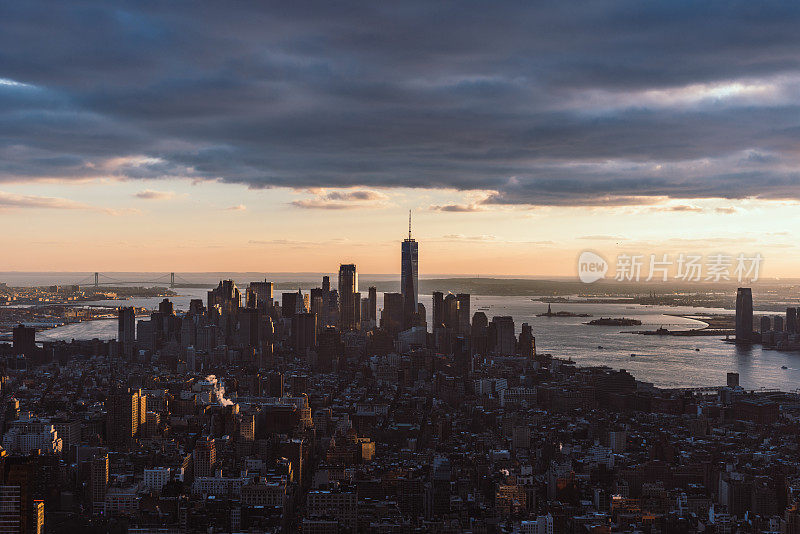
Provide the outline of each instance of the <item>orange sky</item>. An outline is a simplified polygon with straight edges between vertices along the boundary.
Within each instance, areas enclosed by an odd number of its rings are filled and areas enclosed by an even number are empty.
[[[798,227],[800,217],[794,203],[762,201],[665,201],[655,204],[612,208],[538,207],[488,207],[462,212],[437,211],[436,206],[446,203],[472,205],[479,193],[419,189],[373,190],[367,201],[351,202],[338,209],[313,207],[313,201],[325,192],[275,188],[254,191],[243,186],[211,182],[194,184],[186,180],[148,181],[92,180],[80,183],[42,182],[2,185],[0,196],[8,205],[0,210],[0,222],[7,230],[0,235],[0,245],[7,253],[0,260],[0,271],[22,270],[195,272],[199,271],[332,272],[342,262],[356,262],[361,273],[391,273],[399,271],[399,244],[407,231],[407,209],[414,209],[414,235],[420,242],[420,272],[430,274],[569,276],[575,273],[576,258],[582,250],[593,249],[611,260],[619,254],[762,253],[764,276],[795,277],[800,251],[785,228]]]

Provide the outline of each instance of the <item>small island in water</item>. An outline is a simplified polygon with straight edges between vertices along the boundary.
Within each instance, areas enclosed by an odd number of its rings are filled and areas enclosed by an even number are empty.
[[[640,320],[629,318],[622,317],[620,318],[602,318],[601,318],[590,321],[584,324],[590,325],[609,326],[638,326],[642,324]]]
[[[548,304],[548,308],[547,312],[538,314],[535,316],[540,317],[592,317],[592,314],[582,313],[576,313],[565,311],[552,312],[550,304]]]

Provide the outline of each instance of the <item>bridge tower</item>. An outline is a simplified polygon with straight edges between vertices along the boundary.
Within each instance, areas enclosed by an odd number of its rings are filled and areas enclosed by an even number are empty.
[[[173,272],[171,273],[170,274],[170,288],[174,288],[175,286],[175,273]]]
[[[95,287],[99,287],[99,274],[100,273],[96,272],[94,274],[94,285]]]

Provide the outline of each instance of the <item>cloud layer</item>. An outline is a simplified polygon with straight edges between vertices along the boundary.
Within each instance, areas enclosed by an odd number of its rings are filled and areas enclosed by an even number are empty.
[[[0,209],[48,209],[71,210],[94,210],[94,207],[67,199],[55,197],[51,197],[32,195],[20,195],[0,191]]]
[[[291,206],[306,209],[346,210],[350,209],[371,208],[382,207],[385,203],[386,195],[376,191],[354,189],[356,190],[332,191],[327,191],[316,190],[310,191],[315,195],[311,198],[300,199],[291,202]]]
[[[128,209],[124,209],[120,210],[95,206],[64,198],[35,195],[22,195],[0,191],[0,211],[6,210],[31,209],[66,210],[78,210],[91,211],[113,215],[129,214],[136,213],[136,210]]]
[[[134,197],[145,200],[167,200],[173,197],[174,193],[166,191],[143,190],[134,194]]]
[[[335,188],[408,187],[490,191],[485,204],[534,205],[618,205],[651,203],[663,199],[741,198],[800,199],[800,91],[800,5],[787,2],[645,2],[622,0],[575,5],[568,3],[497,2],[488,7],[468,2],[338,3],[261,3],[240,9],[217,3],[5,2],[0,9],[0,180],[182,177],[247,184],[252,187]],[[315,197],[295,202],[298,207],[336,209],[365,200]],[[455,204],[438,207],[446,211],[474,211],[477,207]]]

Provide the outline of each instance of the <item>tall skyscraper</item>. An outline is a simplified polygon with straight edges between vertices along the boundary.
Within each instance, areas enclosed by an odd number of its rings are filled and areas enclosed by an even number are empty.
[[[220,281],[216,288],[208,292],[207,302],[209,310],[218,306],[220,311],[219,326],[223,329],[226,343],[232,344],[234,340],[235,329],[238,322],[238,314],[241,303],[241,294],[233,280]]]
[[[327,312],[328,308],[326,304],[327,300],[327,294],[320,288],[314,288],[310,290],[310,304],[309,311],[317,315],[318,330],[327,325]]]
[[[214,469],[216,462],[216,450],[214,437],[206,436],[198,439],[192,454],[194,473],[194,477],[209,477],[214,476]]]
[[[369,306],[370,303],[369,298],[362,298],[360,304],[360,314],[362,323],[361,325],[362,329],[369,329],[368,325],[371,316]]]
[[[339,324],[341,330],[354,330],[358,329],[360,322],[360,295],[358,292],[358,278],[355,264],[341,264],[339,271],[338,287],[339,303]]]
[[[322,283],[322,287],[314,288],[310,290],[310,299],[309,310],[317,315],[317,335],[323,329],[329,326],[336,326],[338,322],[336,318],[338,315],[333,308],[338,308],[338,300],[335,306],[331,306],[331,301],[332,293],[330,287],[330,280],[329,276],[323,276]]]
[[[486,355],[488,349],[487,345],[488,341],[488,319],[484,312],[479,311],[473,314],[471,328],[470,339],[472,354]]]
[[[251,288],[247,288],[245,296],[245,308],[250,309],[256,309],[258,306],[258,296],[256,292]]]
[[[285,378],[283,373],[279,371],[274,371],[267,374],[266,385],[266,392],[262,392],[268,396],[273,397],[282,397],[284,390],[284,382]]]
[[[471,297],[470,294],[464,293],[460,293],[456,295],[457,303],[458,301],[457,319],[458,326],[457,328],[459,333],[464,334],[468,334],[470,330],[471,309],[470,302]]]
[[[21,510],[22,506],[21,491],[20,486],[14,485],[0,485],[0,531],[4,532],[15,533],[22,532],[22,515]]]
[[[206,309],[203,303],[202,299],[191,299],[189,306],[189,314],[196,316],[201,316],[206,313]]]
[[[741,343],[748,343],[751,341],[753,329],[753,309],[752,292],[751,288],[738,288],[737,292],[736,307],[736,319],[735,334],[736,342]]]
[[[44,534],[44,500],[37,499],[33,501],[32,514],[32,518],[31,527],[34,534]]]
[[[13,340],[13,350],[18,354],[23,354],[27,357],[31,357],[35,351],[35,328],[19,324],[13,328],[12,338]]]
[[[409,210],[409,229],[408,238],[403,241],[401,247],[401,293],[403,296],[403,319],[405,328],[409,328],[412,323],[414,315],[417,311],[418,295],[418,243],[412,238],[411,227],[411,213]]]
[[[376,287],[372,286],[368,288],[368,300],[369,302],[368,307],[369,315],[368,319],[373,321],[377,321],[377,291]]]
[[[446,328],[450,329],[453,331],[457,331],[458,327],[458,300],[456,296],[451,293],[448,294],[444,299],[443,310],[443,322]]]
[[[37,452],[29,456],[3,456],[1,464],[3,477],[0,487],[0,533],[11,532],[29,534],[41,534],[43,530],[44,516],[44,505],[41,499],[54,481],[45,475],[42,459]]]
[[[402,330],[403,315],[403,296],[399,293],[384,293],[384,302],[381,319],[381,326],[393,336]]]
[[[284,318],[293,318],[296,314],[304,312],[304,297],[301,290],[299,288],[297,292],[284,292],[281,296],[281,313]]]
[[[259,308],[265,311],[272,305],[273,297],[273,286],[272,282],[264,281],[251,282],[249,285],[249,289],[253,291],[257,297],[257,304]]]
[[[317,315],[312,312],[303,312],[295,315],[292,319],[292,334],[294,342],[293,344],[295,349],[298,353],[304,353],[308,350],[316,349],[317,339]]]
[[[434,291],[432,295],[433,304],[432,311],[432,329],[441,328],[444,324],[444,294],[440,291]]]
[[[169,299],[165,298],[159,303],[159,312],[165,316],[175,315],[174,306],[172,302]]]
[[[327,302],[327,325],[329,326],[338,327],[339,323],[339,315],[340,301],[338,289],[334,289],[327,292],[328,297]]]
[[[219,304],[224,312],[233,313],[240,307],[241,299],[241,294],[235,283],[231,280],[220,281],[216,288],[208,292],[207,302],[209,308]]]
[[[146,397],[140,390],[136,390],[119,388],[111,393],[106,400],[105,405],[106,410],[107,436],[108,442],[114,444],[127,444],[138,435],[140,425],[144,422],[146,411]]]
[[[514,319],[510,316],[494,316],[488,326],[489,347],[492,352],[499,356],[511,356],[516,355],[516,341]]]
[[[344,356],[344,345],[341,338],[341,333],[333,327],[329,327],[322,330],[319,337],[318,344],[318,354],[317,365],[319,370],[323,372],[330,372],[337,369],[339,360]]]
[[[102,453],[94,457],[91,461],[90,468],[92,505],[94,514],[102,514],[105,510],[105,497],[109,479],[109,458],[107,453]]]
[[[429,494],[428,499],[428,507],[435,518],[450,513],[451,500],[450,502],[452,470],[449,458],[438,456],[433,459],[430,471],[431,486],[432,490]]]
[[[264,338],[264,313],[259,308],[246,308],[240,311],[239,318],[238,341],[241,347],[254,348],[259,348]]]
[[[118,341],[120,345],[121,352],[124,356],[128,357],[132,356],[135,343],[135,325],[136,321],[134,307],[120,307],[118,310]]]
[[[522,323],[522,330],[519,337],[519,349],[518,351],[519,355],[530,358],[536,356],[535,343],[535,338],[532,333],[532,327],[527,323]]]

